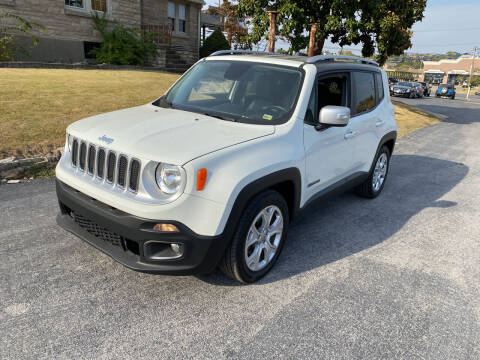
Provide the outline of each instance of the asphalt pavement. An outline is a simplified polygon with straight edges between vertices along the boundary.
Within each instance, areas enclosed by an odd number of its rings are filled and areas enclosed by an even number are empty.
[[[375,200],[366,200],[347,193],[316,204],[290,227],[288,240],[276,267],[256,285],[241,286],[217,272],[209,276],[169,277],[139,273],[129,270],[56,225],[57,204],[53,180],[47,180],[0,186],[0,359],[121,358],[175,358],[220,359],[253,358],[480,359],[480,105],[454,100],[428,98],[402,101],[449,117],[444,122],[414,132],[398,141],[384,193]]]

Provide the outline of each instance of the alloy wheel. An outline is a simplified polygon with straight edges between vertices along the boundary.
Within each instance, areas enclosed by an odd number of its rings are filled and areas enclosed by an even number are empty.
[[[247,267],[252,271],[258,271],[263,269],[272,261],[276,254],[283,234],[284,222],[281,210],[276,205],[269,205],[258,213],[251,224],[246,238],[244,254]]]
[[[375,192],[379,191],[383,183],[384,183],[387,172],[388,164],[388,159],[387,154],[383,153],[382,153],[377,160],[374,170],[374,173],[372,179],[372,187]]]

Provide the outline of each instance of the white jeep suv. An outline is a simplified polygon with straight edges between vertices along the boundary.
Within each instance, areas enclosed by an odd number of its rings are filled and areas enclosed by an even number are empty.
[[[168,274],[210,273],[218,266],[229,276],[242,282],[254,282],[270,270],[278,258],[286,238],[289,222],[313,200],[339,189],[354,188],[361,196],[373,198],[380,194],[384,186],[397,134],[394,109],[389,97],[387,77],[374,61],[352,57],[315,56],[310,58],[224,50],[199,61],[188,71],[159,99],[146,105],[91,117],[71,124],[67,130],[66,149],[56,169],[57,191],[61,212],[57,218],[60,225],[131,269],[146,272]]]

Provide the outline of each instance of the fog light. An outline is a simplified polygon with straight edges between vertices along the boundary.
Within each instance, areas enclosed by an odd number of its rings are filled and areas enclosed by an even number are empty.
[[[179,232],[179,230],[176,226],[172,224],[158,223],[153,226],[153,230],[155,231],[164,232]]]
[[[172,251],[177,255],[181,255],[183,252],[182,246],[180,244],[172,243],[171,246]]]

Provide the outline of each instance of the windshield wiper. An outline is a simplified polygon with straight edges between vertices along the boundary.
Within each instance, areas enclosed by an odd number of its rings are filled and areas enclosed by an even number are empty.
[[[204,112],[201,112],[201,114],[212,117],[227,121],[236,122],[237,120],[233,118],[228,117],[221,115]]]

